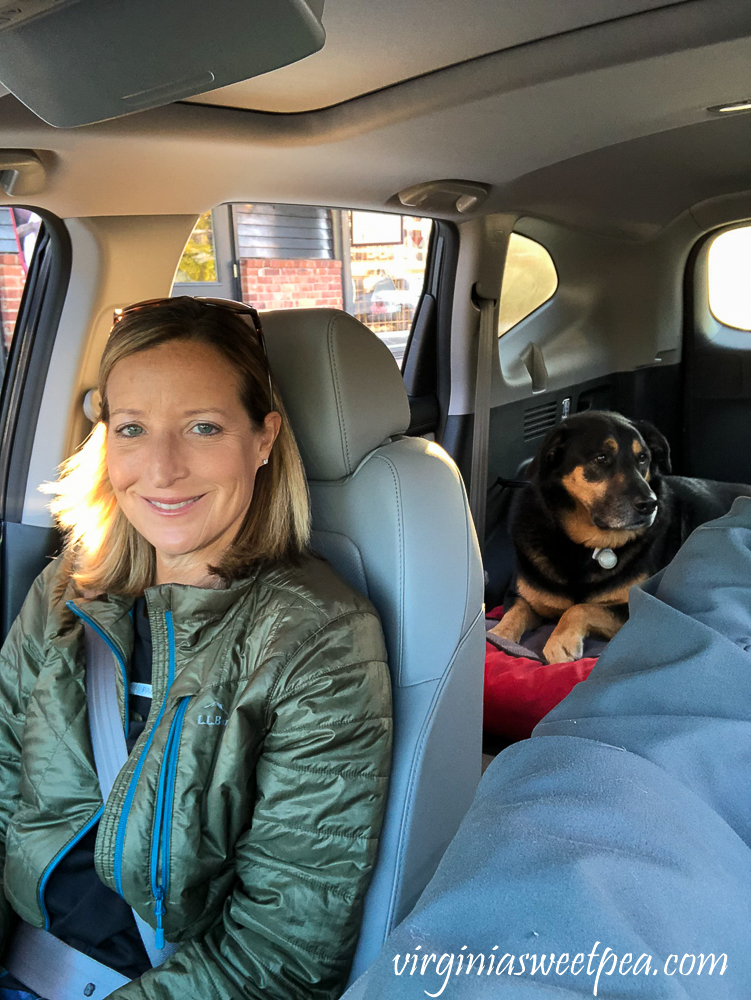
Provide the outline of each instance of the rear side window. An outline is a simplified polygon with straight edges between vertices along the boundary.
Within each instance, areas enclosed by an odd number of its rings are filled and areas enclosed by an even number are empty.
[[[711,312],[720,323],[740,330],[751,331],[751,242],[751,226],[744,226],[723,233],[714,238],[709,248],[707,259],[708,302]]]
[[[4,369],[14,332],[22,295],[29,267],[41,222],[41,218],[28,209],[10,208],[0,208],[0,324],[2,328],[2,368]]]
[[[432,220],[417,217],[357,211],[347,212],[352,298],[344,307],[382,338],[401,363],[414,314],[423,288],[428,247],[432,230]]]
[[[176,284],[197,283],[216,283],[218,278],[214,240],[212,212],[208,212],[200,217],[185,248],[174,280]]]
[[[512,233],[510,237],[502,284],[499,315],[498,336],[502,336],[552,297],[558,285],[558,277],[554,263],[548,251],[540,244],[517,233]]]
[[[433,221],[414,216],[301,206],[241,203],[221,206],[200,218],[178,267],[173,294],[210,294],[241,299],[261,310],[312,307],[343,308],[370,328],[384,341],[401,365],[415,312],[422,290]]]

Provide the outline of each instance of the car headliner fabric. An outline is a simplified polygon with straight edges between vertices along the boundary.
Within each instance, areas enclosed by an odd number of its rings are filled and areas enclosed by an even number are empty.
[[[631,618],[602,655],[591,674],[536,729],[532,738],[503,751],[485,772],[472,807],[414,911],[391,936],[374,966],[347,994],[348,1000],[434,996],[450,998],[594,996],[613,998],[737,998],[751,995],[751,626],[751,498],[739,498],[727,516],[698,528],[669,567],[631,594]],[[485,967],[478,973],[479,961],[457,972],[460,954],[484,955]],[[517,961],[511,971],[496,972],[504,956],[525,956],[525,973]],[[549,955],[567,956],[572,965],[549,965]],[[573,958],[582,953],[585,964],[573,975]],[[605,948],[610,954],[595,981]],[[445,975],[450,956],[455,956],[449,979]],[[497,962],[488,975],[491,954]]]

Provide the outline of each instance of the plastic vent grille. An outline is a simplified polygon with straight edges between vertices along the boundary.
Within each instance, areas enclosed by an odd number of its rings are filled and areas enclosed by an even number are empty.
[[[523,432],[525,441],[535,438],[544,434],[556,424],[558,404],[556,400],[552,402],[538,405],[524,411]]]

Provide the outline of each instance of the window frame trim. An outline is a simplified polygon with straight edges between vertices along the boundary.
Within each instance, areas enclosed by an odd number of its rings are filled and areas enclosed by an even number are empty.
[[[22,522],[33,443],[53,349],[71,275],[72,254],[70,237],[63,221],[48,211],[34,206],[22,205],[42,218],[43,222],[28,269],[3,379],[0,397],[0,521]],[[43,235],[49,237],[44,244]]]

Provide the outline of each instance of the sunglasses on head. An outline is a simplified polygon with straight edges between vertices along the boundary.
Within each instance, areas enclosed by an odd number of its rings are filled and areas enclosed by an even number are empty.
[[[216,308],[240,316],[254,332],[256,336],[264,356],[268,378],[270,411],[274,410],[274,397],[271,372],[262,326],[258,312],[248,304],[229,299],[194,296],[192,300],[210,308]],[[175,299],[169,298],[156,298],[139,302],[115,310],[112,330],[114,331],[118,323],[130,315],[174,304]]]

